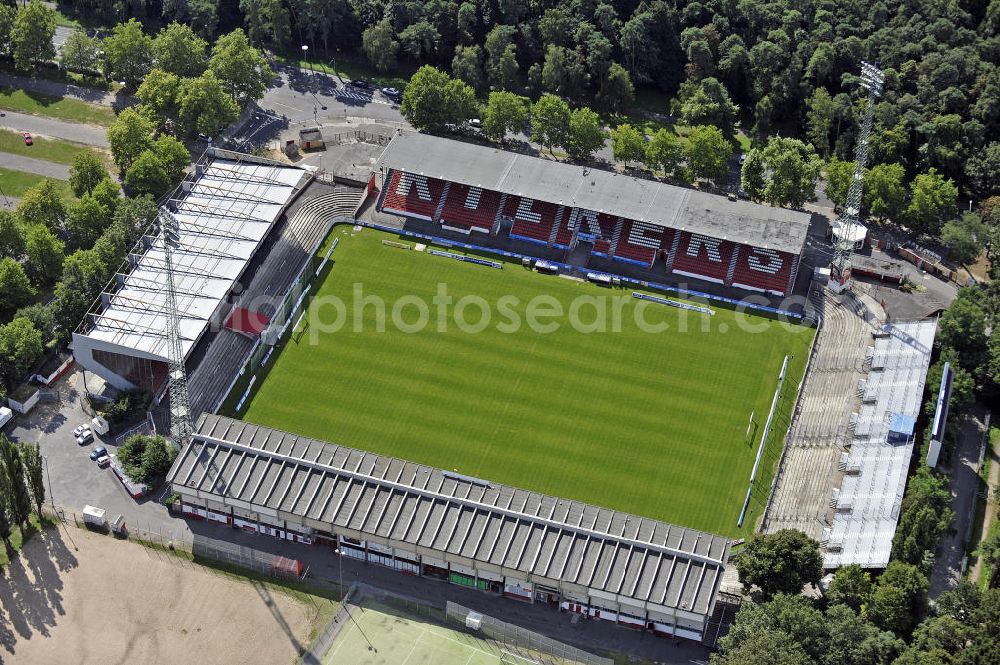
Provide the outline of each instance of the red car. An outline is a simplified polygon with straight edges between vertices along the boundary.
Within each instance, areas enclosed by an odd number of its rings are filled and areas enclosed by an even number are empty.
[[[33,141],[32,136],[29,132],[24,132],[23,135],[24,140],[25,144],[29,146],[33,145]]]

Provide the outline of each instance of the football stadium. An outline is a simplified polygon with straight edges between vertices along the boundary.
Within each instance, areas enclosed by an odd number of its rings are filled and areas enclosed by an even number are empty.
[[[161,209],[172,225],[173,294],[166,293],[163,223],[152,226],[73,336],[76,361],[118,388],[149,390],[168,409],[169,303],[173,300],[195,430],[168,476],[186,515],[306,544],[331,544],[343,556],[668,635],[706,639],[732,540],[752,535],[764,511],[815,337],[814,321],[782,299],[803,290],[799,271],[810,216],[689,189],[420,134],[396,133],[364,182],[349,182],[313,170],[213,148]]]

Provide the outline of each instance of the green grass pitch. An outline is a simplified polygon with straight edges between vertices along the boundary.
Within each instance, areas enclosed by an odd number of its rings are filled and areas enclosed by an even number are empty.
[[[714,317],[656,304],[645,305],[646,321],[669,324],[666,332],[645,332],[633,321],[637,302],[630,292],[532,272],[515,263],[505,263],[502,270],[384,245],[383,239],[412,241],[372,230],[354,231],[341,225],[334,231],[340,242],[304,318],[275,359],[240,417],[255,423],[382,454],[391,455],[556,496],[570,498],[729,536],[749,535],[764,505],[814,331],[714,306]],[[479,333],[460,331],[450,317],[447,332],[439,332],[433,305],[428,325],[417,333],[374,329],[375,306],[364,308],[362,331],[356,331],[351,298],[357,283],[366,295],[383,297],[389,311],[402,296],[416,296],[430,304],[441,282],[456,302],[465,295],[480,296],[492,305],[491,323]],[[565,317],[544,320],[560,324],[555,332],[534,331],[525,324],[516,333],[504,332],[498,302],[503,296],[519,299],[512,309],[524,324],[527,303],[539,295],[557,299],[566,313],[577,296],[605,297],[611,322],[611,297],[622,297],[620,332],[578,332]],[[736,526],[763,427],[784,355],[792,358],[747,520],[741,530]],[[333,295],[346,302],[346,322],[338,332],[322,332],[313,315],[330,325],[337,310],[323,299]],[[403,321],[413,324],[418,318],[415,306],[401,309]],[[596,306],[581,306],[579,320],[592,322]],[[479,321],[479,308],[467,307],[465,321]],[[739,319],[764,329],[750,333],[737,324]],[[755,413],[750,443],[746,436],[751,411]]]

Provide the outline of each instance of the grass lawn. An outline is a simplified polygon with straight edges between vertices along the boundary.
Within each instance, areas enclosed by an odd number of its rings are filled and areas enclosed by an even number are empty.
[[[21,549],[25,540],[29,539],[41,529],[43,525],[49,526],[54,523],[49,517],[40,522],[36,514],[32,514],[29,521],[29,525],[24,531],[18,527],[13,528],[10,540],[13,548],[15,552]],[[5,567],[10,561],[5,547],[0,542],[0,568]]]
[[[669,324],[666,332],[644,332],[634,320],[638,302],[629,292],[538,274],[509,263],[502,270],[382,245],[392,235],[366,230],[355,236],[343,225],[335,231],[341,242],[305,318],[283,348],[242,415],[246,420],[370,451],[400,457],[549,494],[585,501],[722,534],[749,535],[765,499],[813,332],[754,317],[741,317],[767,328],[754,334],[737,329],[738,314],[713,305],[714,316],[657,305],[638,307],[650,322]],[[763,428],[784,354],[793,356],[754,502],[757,509],[742,530],[735,528],[761,432],[751,444],[745,438],[750,413],[755,412],[756,428]],[[419,332],[403,333],[389,322],[382,333],[375,330],[376,305],[356,312],[351,296],[359,283],[365,296],[383,297],[389,314],[402,296],[417,297],[430,305],[430,323]],[[591,322],[603,298],[609,315],[608,332],[577,332],[565,316],[545,320],[559,325],[554,333],[528,327],[528,301],[541,296],[569,311],[579,295],[592,300],[576,302],[581,323]],[[460,330],[450,314],[446,332],[438,332],[438,307],[431,303],[441,282],[453,298],[452,313],[463,296],[482,297],[491,311],[491,323],[478,333]],[[328,295],[346,301],[346,325],[338,332],[320,332],[320,323],[336,319]],[[614,332],[612,297],[621,299],[620,331]],[[466,322],[480,321],[480,307],[473,305],[462,309]],[[419,316],[412,302],[401,310],[404,322],[412,324]],[[523,323],[515,334],[506,329],[512,315]]]
[[[0,189],[4,196],[19,197],[23,196],[26,191],[40,182],[47,179],[43,176],[7,169],[0,167]],[[54,181],[62,194],[67,200],[74,198],[67,182],[48,178]]]
[[[27,156],[63,164],[71,164],[78,154],[92,151],[96,153],[107,162],[107,154],[84,145],[64,140],[33,136],[33,146],[25,145],[21,132],[4,129],[0,129],[0,153],[7,153]]]
[[[59,98],[37,93],[30,93],[20,89],[0,88],[0,108],[12,111],[46,116],[62,120],[105,126],[109,126],[115,120],[115,114],[111,108],[71,98]]]

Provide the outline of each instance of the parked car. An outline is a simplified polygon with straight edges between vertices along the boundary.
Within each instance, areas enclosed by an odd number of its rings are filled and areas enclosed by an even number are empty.
[[[402,96],[402,91],[396,88],[392,87],[386,87],[382,88],[382,92],[386,97],[395,100],[399,100]]]
[[[478,129],[482,127],[482,121],[478,118],[472,118],[468,120],[468,124],[472,127]]]
[[[746,191],[742,189],[738,189],[736,193],[737,197],[740,199],[746,200],[750,200],[750,196],[749,195]]]
[[[110,464],[110,458],[108,455],[104,455],[97,458],[96,462],[99,468],[107,468]]]
[[[85,423],[78,426],[73,430],[73,436],[78,437],[84,433],[85,431],[90,430],[90,425]]]
[[[107,449],[103,446],[96,446],[90,453],[90,460],[96,460],[102,457],[107,457]]]
[[[363,79],[355,79],[351,80],[349,84],[354,87],[364,89],[369,89],[372,87],[370,83]]]
[[[92,432],[89,428],[79,435],[75,437],[76,443],[81,446],[86,445],[94,441],[94,437]]]
[[[33,145],[33,140],[32,135],[28,132],[24,132],[23,135],[24,143],[29,146]]]
[[[746,153],[742,153],[739,158],[739,164],[742,165],[745,161],[747,157]]]

